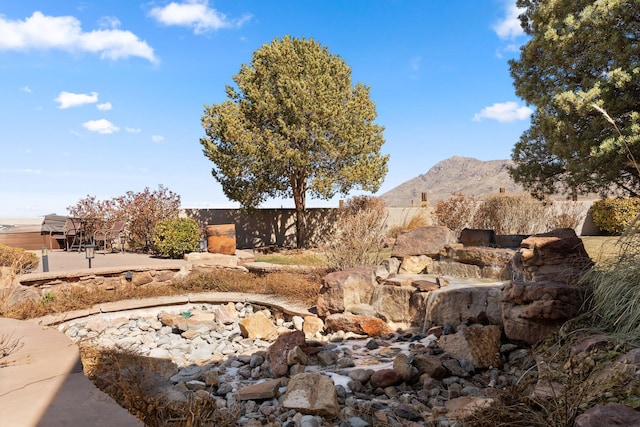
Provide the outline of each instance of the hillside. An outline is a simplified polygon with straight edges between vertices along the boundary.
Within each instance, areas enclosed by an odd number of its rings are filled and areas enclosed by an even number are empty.
[[[421,201],[421,193],[426,192],[429,205],[434,205],[437,201],[451,197],[451,193],[461,193],[478,197],[500,192],[500,188],[504,188],[506,192],[524,192],[523,188],[515,183],[508,174],[507,166],[513,163],[509,160],[499,160],[483,161],[472,158],[454,156],[436,164],[427,172],[400,185],[379,196],[389,206],[405,206],[418,205]]]

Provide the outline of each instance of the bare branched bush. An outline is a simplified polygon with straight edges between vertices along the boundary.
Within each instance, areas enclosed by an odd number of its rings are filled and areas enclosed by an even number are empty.
[[[557,201],[547,205],[549,213],[548,217],[549,219],[549,229],[568,228],[577,229],[584,219],[586,215],[586,209],[582,203],[573,201]]]
[[[549,231],[547,207],[545,203],[538,200],[527,194],[497,194],[489,196],[483,200],[475,214],[473,228],[490,229],[494,230],[498,234],[527,234],[529,235]]]
[[[20,338],[13,338],[13,334],[2,334],[0,337],[0,360],[12,354],[20,349],[24,344]],[[2,362],[0,362],[0,366],[2,366]]]
[[[438,201],[435,208],[435,214],[439,225],[447,227],[459,235],[462,229],[471,227],[479,204],[478,200],[473,196],[460,193],[453,193],[449,199]]]
[[[376,265],[381,259],[381,251],[384,246],[385,238],[386,223],[388,214],[381,199],[364,196],[360,196],[349,199],[339,210],[334,230],[326,236],[326,239],[319,244],[319,249],[326,256],[329,269],[341,270],[349,267],[369,265]]]

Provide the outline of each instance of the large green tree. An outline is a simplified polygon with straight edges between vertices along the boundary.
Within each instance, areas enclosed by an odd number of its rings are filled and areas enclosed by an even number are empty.
[[[225,196],[248,208],[256,207],[269,198],[282,197],[293,198],[296,211],[296,235],[298,247],[305,246],[305,211],[307,194],[319,199],[329,199],[337,194],[347,194],[354,189],[375,192],[380,186],[387,172],[388,155],[382,155],[380,151],[384,141],[382,127],[374,123],[377,115],[374,102],[370,99],[368,87],[360,83],[352,85],[350,66],[312,39],[298,39],[287,36],[281,39],[277,38],[254,52],[251,62],[243,65],[233,79],[236,87],[226,86],[227,100],[219,104],[206,105],[202,121],[206,136],[200,139],[204,154],[215,164],[211,174],[221,183]]]
[[[509,62],[517,94],[529,104],[536,107],[530,128],[522,134],[511,155],[516,164],[511,170],[512,177],[535,193],[597,192],[605,195],[614,188],[636,196],[640,191],[640,174],[636,162],[640,155],[640,0],[517,0],[517,6],[526,8],[521,20],[524,31],[531,37],[521,49],[520,58]]]

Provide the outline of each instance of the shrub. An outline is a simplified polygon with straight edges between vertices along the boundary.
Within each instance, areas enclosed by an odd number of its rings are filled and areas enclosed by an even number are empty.
[[[155,227],[153,235],[153,244],[155,249],[159,254],[176,259],[182,258],[187,253],[197,251],[199,248],[200,229],[196,221],[190,218],[169,218],[158,221]]]
[[[338,211],[337,218],[334,230],[326,235],[326,239],[320,243],[319,248],[325,254],[329,268],[339,270],[349,267],[369,265],[375,265],[380,261],[381,251],[384,246],[387,215],[383,200],[377,198],[365,196],[358,196],[350,199]]]
[[[495,194],[487,197],[479,206],[474,219],[474,228],[491,229],[498,234],[533,234],[548,231],[548,215],[547,204],[538,200],[527,194]]]
[[[0,244],[0,267],[9,267],[12,269],[12,273],[17,274],[25,273],[33,270],[37,268],[39,264],[39,258],[35,253],[27,251],[21,248],[15,248]]]
[[[458,193],[453,193],[449,199],[438,201],[435,208],[435,214],[439,225],[447,227],[459,235],[462,229],[467,228],[472,226],[475,213],[478,207],[478,202],[475,197]]]
[[[601,230],[616,235],[622,234],[624,231],[640,213],[640,198],[609,198],[596,201],[592,206],[592,213],[594,224]]]
[[[116,221],[122,220],[127,222],[126,243],[130,250],[148,253],[153,247],[153,232],[158,221],[168,218],[178,218],[180,206],[180,196],[172,192],[165,187],[161,185],[153,192],[147,187],[141,192],[128,192],[123,196],[117,197],[107,201],[99,201],[93,196],[88,196],[84,199],[79,200],[76,205],[67,208],[72,216],[97,218],[94,229],[106,229]]]
[[[429,226],[433,224],[430,214],[430,210],[426,208],[418,208],[419,210],[415,208],[407,208],[407,209],[400,223],[388,229],[387,236],[395,239],[401,232],[410,230],[416,228]]]

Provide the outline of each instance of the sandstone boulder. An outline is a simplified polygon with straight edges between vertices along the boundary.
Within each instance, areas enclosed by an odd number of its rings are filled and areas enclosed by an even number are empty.
[[[398,270],[398,274],[421,274],[432,264],[434,260],[430,257],[426,255],[415,255],[404,257]]]
[[[391,256],[402,259],[409,256],[415,256],[426,255],[433,258],[439,256],[441,249],[449,245],[457,242],[457,237],[453,231],[443,226],[429,226],[425,227],[419,227],[400,233],[397,237],[392,250]]]
[[[543,340],[546,336],[555,331],[568,320],[577,316],[581,311],[585,297],[586,289],[582,286],[572,285],[556,282],[540,282],[536,283],[518,282],[513,281],[504,287],[501,295],[502,313],[502,318],[505,334],[510,340],[522,342],[533,345]]]
[[[454,327],[467,323],[474,323],[502,325],[502,312],[500,300],[503,284],[499,283],[483,284],[478,283],[469,285],[455,284],[443,287],[428,294],[427,306],[425,310],[424,328],[425,330],[434,325],[450,325]]]
[[[357,267],[331,273],[327,274],[322,280],[322,284],[317,301],[317,307],[318,315],[323,318],[331,314],[344,312],[347,307],[358,304],[369,304],[375,287],[377,283],[374,267]]]
[[[303,414],[313,415],[317,415],[331,419],[338,415],[340,408],[338,402],[334,383],[332,379],[325,375],[313,373],[301,373],[292,377],[289,382],[287,388],[282,404],[285,409],[298,411]]]
[[[414,325],[418,325],[425,316],[428,296],[428,293],[416,292],[416,288],[412,286],[376,286],[372,299],[372,306],[378,316],[391,322],[404,323]]]
[[[277,335],[276,327],[270,319],[262,312],[256,312],[240,320],[239,325],[240,330],[244,338],[268,340],[274,339]]]

